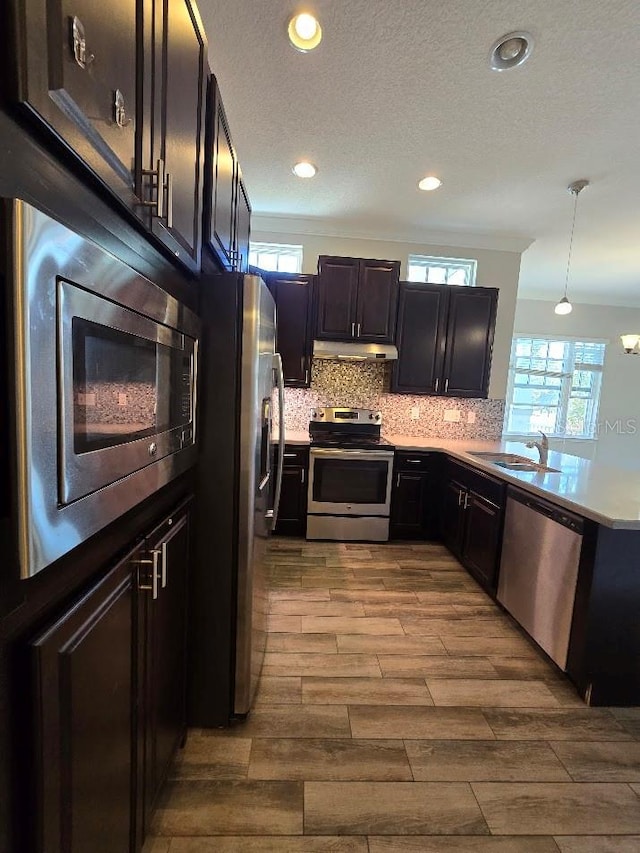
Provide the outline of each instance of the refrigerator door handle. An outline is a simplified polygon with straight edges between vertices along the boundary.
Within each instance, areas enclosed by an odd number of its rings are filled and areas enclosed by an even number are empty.
[[[271,523],[271,530],[275,528],[277,521],[281,494],[283,471],[285,440],[284,411],[284,380],[282,362],[279,352],[274,354],[273,364],[276,375],[278,394],[279,428],[278,459],[278,463],[274,497],[274,504],[272,512],[266,514]]]

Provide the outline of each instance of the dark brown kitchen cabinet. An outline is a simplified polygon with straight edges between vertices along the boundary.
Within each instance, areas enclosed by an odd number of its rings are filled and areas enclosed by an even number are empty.
[[[383,343],[392,343],[395,335],[400,262],[328,256],[320,256],[318,262],[317,307],[316,337],[320,339]]]
[[[266,276],[268,285],[276,304],[277,326],[277,350],[282,358],[285,385],[293,387],[309,387],[311,375],[313,292],[315,276],[303,274],[271,273]]]
[[[16,64],[10,71],[9,97],[35,126],[49,130],[49,146],[65,160],[72,156],[76,166],[82,163],[168,251],[172,257],[194,272],[200,268],[204,130],[204,93],[207,44],[197,8],[191,0],[118,0],[107,4],[91,0],[22,0],[11,5],[11,28],[16,49],[7,51]]]
[[[85,594],[30,643],[34,705],[34,735],[33,739],[35,850],[56,853],[123,853],[139,851],[151,819],[152,809],[176,748],[185,734],[186,611],[189,558],[189,508],[183,504]]]
[[[488,393],[498,297],[498,289],[412,283],[404,281],[401,285],[397,328],[398,360],[393,369],[391,388],[393,392],[457,397],[486,398]]]
[[[398,349],[398,360],[393,365],[391,390],[396,393],[423,394],[437,394],[441,390],[445,351],[448,291],[442,285],[427,285],[401,281],[400,288],[396,342]]]
[[[474,469],[449,462],[445,467],[440,518],[440,531],[444,543],[483,587],[491,593],[496,593],[505,501],[505,484]]]
[[[150,212],[150,228],[175,257],[194,272],[200,270],[204,164],[205,96],[207,42],[196,5],[190,0],[154,0],[152,20],[145,22],[145,27],[153,27],[153,127],[150,162],[145,163],[143,154],[143,186],[147,187],[146,198],[152,203],[145,208]]]
[[[306,536],[306,526],[309,453],[308,447],[296,445],[286,445],[284,454],[282,488],[281,497],[276,527],[274,532],[279,535],[300,536]]]
[[[462,551],[462,559],[465,566],[485,588],[492,589],[497,588],[497,573],[500,550],[500,540],[502,528],[503,509],[470,489],[466,495],[464,507],[466,514],[465,530]]]
[[[225,270],[248,271],[251,206],[233,143],[220,92],[215,76],[211,75],[209,79],[207,101],[205,175],[205,212],[204,225],[205,239],[219,266]]]
[[[440,523],[443,542],[452,553],[460,559],[462,553],[462,546],[464,530],[464,503],[465,487],[456,480],[447,479],[444,483],[442,489],[441,516]]]
[[[144,746],[144,810],[143,827],[148,830],[153,808],[175,752],[185,735],[186,727],[186,687],[187,593],[189,558],[189,516],[188,509],[166,518],[146,539],[146,569],[142,586],[142,654],[144,662],[144,678],[141,682],[140,702],[145,709],[143,738]]]
[[[136,674],[134,658],[135,561],[143,558],[142,548],[121,562],[80,600],[31,643],[35,705],[35,800],[32,811],[36,827],[35,850],[53,853],[126,853],[130,848],[132,832],[132,811],[136,790],[132,744],[135,715],[133,692]]]
[[[450,289],[444,368],[444,393],[448,396],[486,398],[488,393],[498,297],[498,290],[486,288],[456,287]]]
[[[50,133],[49,141],[64,155],[71,153],[88,167],[95,176],[131,210],[135,211],[140,201],[135,192],[135,173],[137,117],[137,4],[128,0],[115,0],[107,4],[94,0],[20,0],[8,4],[15,50],[11,48],[10,35],[5,32],[4,46],[7,62],[14,63],[6,76],[13,82],[9,95],[19,106],[23,115],[41,129],[46,128]]]
[[[390,539],[429,539],[435,536],[436,510],[439,504],[439,495],[437,491],[437,459],[433,454],[398,451],[395,455],[393,484],[391,498]]]
[[[215,78],[212,74],[209,79],[207,103],[206,167],[205,193],[206,197],[205,220],[205,236],[223,268],[230,270],[234,268],[234,240],[235,194],[237,171],[236,157],[219,89]]]
[[[235,234],[234,245],[235,243],[235,268],[240,272],[247,273],[249,266],[250,231],[251,219],[251,207],[246,188],[239,169],[238,170],[237,192],[236,199]]]

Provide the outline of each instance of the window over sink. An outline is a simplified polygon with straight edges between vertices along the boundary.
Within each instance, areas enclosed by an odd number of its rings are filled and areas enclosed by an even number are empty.
[[[409,281],[435,284],[475,286],[476,278],[477,261],[472,259],[449,258],[410,254],[408,258],[408,273],[407,277]]]
[[[302,273],[303,251],[303,246],[299,245],[268,243],[263,242],[250,242],[249,261],[250,266],[258,267],[263,270],[273,272]]]
[[[529,436],[541,431],[551,436],[567,438],[592,439],[597,437],[597,420],[606,345],[604,341],[590,340],[556,339],[543,336],[516,336],[513,341],[510,361],[504,435]]]

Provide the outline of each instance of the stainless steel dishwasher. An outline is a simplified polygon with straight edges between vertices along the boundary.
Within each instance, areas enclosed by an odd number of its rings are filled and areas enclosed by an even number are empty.
[[[583,520],[562,509],[520,492],[509,490],[507,505],[497,598],[515,619],[562,669],[566,668],[583,531]]]

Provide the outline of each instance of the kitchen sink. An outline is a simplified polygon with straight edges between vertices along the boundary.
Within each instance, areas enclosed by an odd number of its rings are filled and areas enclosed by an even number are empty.
[[[559,469],[553,468],[539,464],[527,457],[516,454],[486,451],[484,452],[472,452],[471,455],[491,463],[508,470],[530,472],[553,473],[560,473]]]

